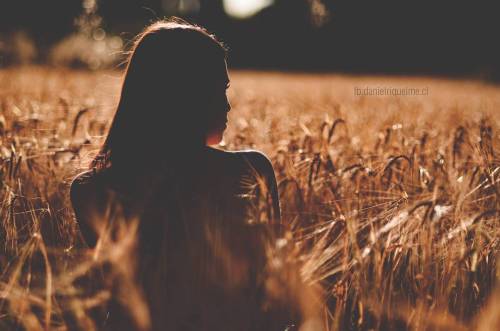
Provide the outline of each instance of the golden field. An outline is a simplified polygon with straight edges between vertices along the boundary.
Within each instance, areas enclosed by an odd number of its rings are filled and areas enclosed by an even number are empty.
[[[304,282],[321,286],[323,290],[320,307],[321,323],[330,330],[500,330],[500,268],[497,264],[500,241],[500,87],[480,82],[427,78],[236,71],[230,73],[232,81],[229,93],[232,109],[222,148],[230,150],[253,148],[264,152],[272,159],[278,182],[284,223],[289,227],[288,239]],[[90,294],[80,280],[97,265],[94,253],[82,245],[68,195],[69,183],[73,176],[85,168],[105,136],[118,100],[121,77],[116,71],[92,72],[29,67],[0,70],[0,243],[0,329],[68,330],[67,314],[80,329],[91,330],[96,327],[88,310],[109,300],[110,292],[104,287]],[[354,93],[355,87],[428,88],[428,96],[361,96]],[[119,247],[104,257],[111,265],[121,258]],[[137,303],[132,313],[140,319],[145,308]],[[136,298],[133,284],[128,284],[131,300]]]

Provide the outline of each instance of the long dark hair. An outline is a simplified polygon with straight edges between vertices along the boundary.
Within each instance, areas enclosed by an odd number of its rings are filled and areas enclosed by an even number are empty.
[[[214,81],[221,71],[221,65],[225,66],[225,62],[227,50],[224,45],[202,27],[187,22],[178,18],[173,18],[151,24],[136,37],[129,55],[118,106],[107,137],[98,154],[91,163],[90,167],[99,170],[111,167],[118,169],[135,170],[162,160],[165,156],[174,153],[189,153],[190,150],[204,146],[207,125],[211,120],[213,109],[207,108],[213,89]]]

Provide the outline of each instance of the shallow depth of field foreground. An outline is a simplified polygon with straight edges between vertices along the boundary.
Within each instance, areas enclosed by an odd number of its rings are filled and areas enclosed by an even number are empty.
[[[290,232],[276,243],[274,263],[293,265],[310,288],[320,285],[322,289],[319,299],[308,293],[288,293],[275,291],[275,295],[294,297],[306,316],[313,316],[330,330],[500,330],[500,268],[497,263],[500,241],[500,88],[476,82],[454,81],[426,78],[409,78],[233,72],[229,93],[232,106],[223,148],[230,150],[250,148],[262,150],[272,159],[278,181],[283,219]],[[121,78],[119,72],[90,73],[37,68],[0,70],[0,273],[0,330],[95,330],[95,312],[115,295],[126,297],[123,304],[136,325],[148,325],[147,308],[133,280],[133,259],[128,256],[133,240],[125,228],[122,237],[100,251],[89,251],[82,243],[68,197],[69,180],[86,166],[105,136],[117,101]],[[428,96],[356,96],[353,88],[400,87],[428,88]],[[104,271],[107,279],[97,285],[91,281]],[[318,330],[317,320],[303,326],[303,330]],[[289,281],[284,271],[273,282]]]

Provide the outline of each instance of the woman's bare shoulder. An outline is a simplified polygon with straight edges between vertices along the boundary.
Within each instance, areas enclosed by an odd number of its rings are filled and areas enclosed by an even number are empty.
[[[233,152],[247,164],[251,169],[255,170],[258,174],[268,175],[272,174],[274,177],[274,172],[271,160],[269,158],[266,154],[262,152],[257,150],[253,150],[249,149],[250,150],[245,150],[237,151]]]
[[[259,176],[263,176],[267,178],[273,179],[275,175],[272,163],[268,156],[262,152],[257,150],[249,149],[234,151],[226,151],[213,148],[209,149],[211,156],[215,163],[224,168],[229,169],[230,172],[235,172],[239,174],[249,174]]]
[[[93,169],[87,170],[76,175],[72,180],[70,186],[70,198],[73,203],[74,204],[80,200],[84,199],[85,200],[96,195],[96,193],[102,186],[102,175],[99,174]]]
[[[233,152],[241,158],[242,158],[249,170],[255,177],[257,179],[263,179],[263,182],[258,180],[258,182],[265,185],[265,191],[270,200],[266,200],[273,206],[273,211],[271,215],[269,215],[277,224],[281,223],[281,210],[277,185],[275,172],[270,158],[263,152],[256,150],[242,150],[242,151]]]
[[[89,183],[95,178],[95,171],[93,170],[88,170],[81,172],[74,176],[71,182],[71,186],[76,186]]]
[[[74,177],[73,178],[70,185],[70,193],[72,197],[75,193],[80,191],[91,184],[92,183],[95,176],[94,171],[90,170],[85,171],[78,174]]]
[[[270,163],[269,158],[262,152],[257,150],[249,149],[233,151],[229,151],[213,148],[209,148],[210,153],[220,159],[240,160],[245,160],[250,162],[263,163]]]

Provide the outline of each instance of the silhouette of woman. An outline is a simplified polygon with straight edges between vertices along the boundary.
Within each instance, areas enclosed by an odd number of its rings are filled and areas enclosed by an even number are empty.
[[[266,262],[264,229],[272,228],[262,223],[280,225],[280,209],[275,176],[269,159],[259,151],[224,151],[211,147],[221,141],[230,107],[226,94],[229,83],[226,61],[226,50],[221,42],[203,28],[178,19],[172,19],[151,24],[137,37],[127,64],[119,103],[106,140],[87,171],[76,176],[71,185],[70,195],[78,224],[84,240],[91,247],[97,246],[110,218],[109,205],[120,205],[124,219],[138,217],[137,276],[148,304],[152,330],[284,330],[287,321],[263,314],[264,281],[262,275]],[[122,325],[115,328],[124,330],[133,326]]]

